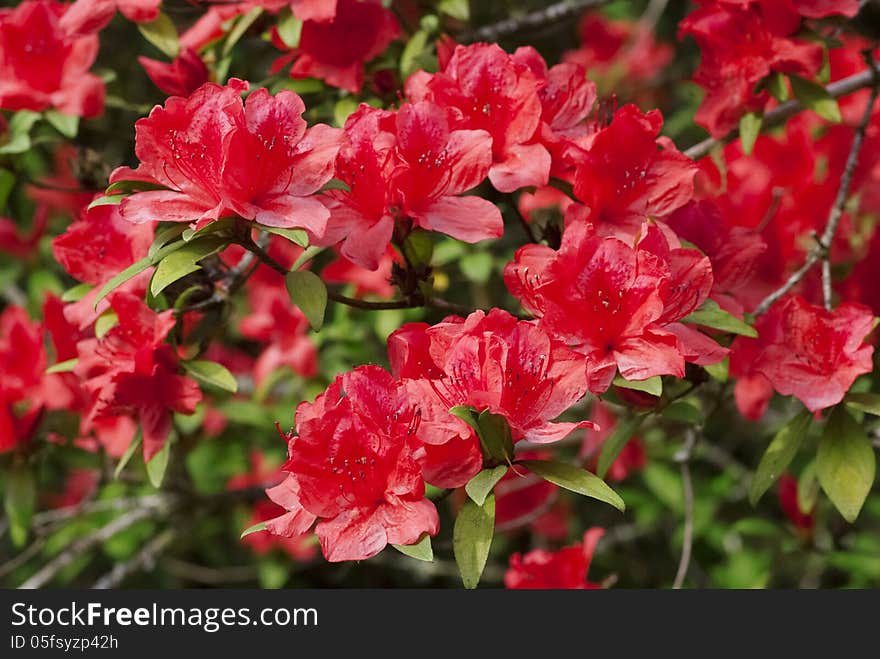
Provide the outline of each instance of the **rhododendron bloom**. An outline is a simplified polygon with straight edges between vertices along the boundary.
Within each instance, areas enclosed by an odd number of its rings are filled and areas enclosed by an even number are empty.
[[[286,56],[279,58],[273,68],[276,73],[288,62],[294,60],[289,74],[294,78],[315,78],[355,94],[359,92],[364,80],[364,64],[382,53],[399,34],[400,27],[393,13],[382,5],[381,0],[337,0],[335,14],[328,18],[325,12],[308,11],[305,7],[294,7],[294,12],[300,14],[305,10],[312,16],[304,20],[298,45]],[[287,49],[286,44],[276,35],[274,41],[279,48]]]
[[[305,229],[315,237],[323,234],[330,213],[313,195],[333,176],[333,163],[338,147],[339,132],[321,123],[309,129],[301,116],[305,108],[300,96],[285,90],[272,97],[265,88],[257,89],[243,102],[240,95],[248,89],[248,83],[233,78],[225,87],[208,82],[187,98],[170,97],[164,107],[156,106],[147,118],[138,120],[135,151],[141,163],[136,171],[123,166],[112,173],[111,182],[130,180],[162,186],[169,189],[137,192],[122,200],[121,213],[132,223],[155,221],[193,222],[199,228],[221,217],[235,215],[267,226]]]
[[[89,421],[99,420],[124,414],[136,417],[143,432],[144,458],[147,462],[161,449],[171,430],[171,413],[192,414],[201,398],[201,393],[196,383],[188,377],[177,375],[178,360],[172,348],[162,342],[175,324],[172,310],[156,314],[136,296],[129,293],[116,292],[111,295],[111,306],[118,318],[118,324],[108,331],[101,339],[82,341],[78,344],[79,358],[74,372],[83,379],[85,389],[95,396],[94,405],[89,415]]]
[[[767,313],[756,319],[757,339],[738,336],[732,347],[730,358],[730,375],[739,378],[736,387],[737,402],[743,414],[751,418],[761,417],[773,389],[783,395],[794,395],[811,411],[817,411],[839,403],[858,376],[872,371],[873,346],[865,344],[865,337],[872,331],[874,318],[869,308],[859,304],[845,302],[832,311],[810,304],[799,297],[789,297],[774,304]]]
[[[48,0],[26,0],[13,9],[0,9],[0,108],[11,110],[28,110],[41,111],[52,108],[66,114],[84,117],[99,116],[103,110],[105,92],[104,83],[96,76],[88,72],[97,55],[99,42],[96,36],[77,37],[66,35],[58,23],[68,5]]]
[[[171,63],[167,63],[141,56],[138,61],[154,84],[162,91],[169,95],[178,96],[188,96],[209,80],[209,71],[205,64],[196,52],[190,48],[183,48],[180,53]]]
[[[567,227],[559,252],[541,245],[528,245],[517,251],[516,260],[505,269],[505,280],[512,294],[520,300],[524,307],[539,318],[541,326],[551,335],[563,340],[586,358],[590,390],[599,394],[607,389],[618,369],[623,377],[630,380],[641,380],[660,375],[684,376],[684,361],[705,364],[717,362],[725,356],[726,350],[707,337],[692,328],[677,322],[695,310],[707,298],[712,286],[712,274],[709,260],[698,252],[669,244],[668,239],[656,225],[646,225],[642,240],[634,248],[616,238],[597,236],[591,225],[577,223]]]
[[[583,541],[555,552],[551,552],[544,549],[535,549],[523,555],[518,553],[511,555],[509,568],[504,577],[506,589],[601,589],[601,585],[587,581],[587,576],[596,546],[604,532],[602,528],[591,528],[584,534]]]
[[[389,336],[389,358],[395,375],[404,379],[408,388],[420,406],[424,441],[433,445],[457,444],[464,438],[475,452],[477,445],[470,427],[448,412],[454,406],[470,406],[481,412],[485,410],[506,417],[514,439],[545,443],[562,439],[578,427],[590,426],[589,422],[552,422],[586,393],[586,377],[582,359],[533,323],[518,320],[503,310],[493,309],[487,314],[478,310],[466,318],[452,317],[434,326],[412,322]],[[429,452],[427,481],[436,484],[439,477],[444,484],[465,477],[459,461],[438,463]]]
[[[476,44],[469,46],[458,46],[440,73],[432,75],[418,73],[410,78],[406,85],[406,95],[411,100],[427,99],[453,111],[453,128],[485,130],[491,135],[493,162],[488,176],[497,190],[509,193],[523,187],[545,185],[548,181],[551,163],[550,153],[538,142],[542,108],[539,92],[541,82],[528,65],[506,53],[497,44]]]
[[[117,10],[124,15],[126,19],[138,23],[154,21],[159,15],[161,0],[76,0],[70,7],[60,21],[62,29],[71,34],[90,34],[100,31],[111,21]]]
[[[412,545],[424,534],[435,535],[440,521],[433,503],[424,498],[425,487],[419,462],[420,444],[416,434],[419,428],[418,411],[410,402],[404,387],[378,366],[363,366],[336,378],[329,388],[312,403],[301,403],[296,412],[296,435],[289,440],[289,459],[282,469],[289,475],[282,483],[266,492],[270,498],[289,512],[267,524],[270,533],[287,537],[304,533],[314,524],[324,555],[329,561],[360,560],[377,554],[388,544]]]
[[[706,95],[695,117],[697,123],[707,128],[714,137],[721,137],[736,126],[746,112],[763,110],[769,98],[767,90],[756,92],[760,82],[771,73],[795,74],[808,78],[814,77],[822,65],[822,49],[819,44],[790,37],[800,28],[800,18],[787,1],[729,1],[699,0],[700,7],[685,18],[679,26],[679,36],[692,35],[700,46],[702,61],[693,79],[706,90]],[[815,7],[807,7],[807,13],[817,13]]]
[[[801,509],[798,497],[798,480],[786,472],[779,477],[778,486],[778,498],[780,506],[785,514],[796,529],[806,534],[811,534],[816,524],[815,506],[807,512]]]
[[[14,449],[30,439],[43,409],[42,381],[47,362],[43,341],[42,329],[39,323],[32,322],[23,308],[10,305],[0,313],[0,453]]]
[[[585,154],[578,160],[574,181],[574,193],[589,209],[588,218],[600,232],[628,239],[637,234],[645,218],[663,219],[690,200],[694,190],[693,180],[697,170],[693,162],[677,150],[669,140],[658,136],[663,121],[658,110],[643,114],[635,105],[626,105],[616,112],[610,125],[596,134]]]
[[[484,181],[491,164],[491,140],[484,130],[451,130],[444,108],[429,102],[402,105],[397,114],[362,106],[346,123],[346,140],[336,161],[337,176],[348,185],[349,190],[332,190],[326,193],[332,218],[322,245],[342,241],[340,251],[345,257],[366,268],[375,270],[389,243],[397,220],[409,219],[416,226],[444,233],[469,243],[500,236],[503,231],[503,220],[497,207],[487,200],[474,196],[458,196]]]

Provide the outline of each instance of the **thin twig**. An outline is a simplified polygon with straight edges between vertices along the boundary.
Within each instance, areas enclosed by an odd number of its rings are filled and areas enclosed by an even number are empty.
[[[168,529],[149,542],[143,549],[130,559],[124,562],[116,564],[113,569],[95,582],[91,589],[107,589],[117,587],[129,576],[141,570],[151,570],[155,563],[157,558],[174,539],[175,533],[173,529]]]
[[[825,88],[829,95],[835,99],[865,88],[875,86],[875,77],[880,71],[877,64],[873,64],[870,68],[836,82],[830,84]],[[779,125],[806,108],[796,99],[792,99],[780,105],[763,115],[761,130]],[[732,141],[739,135],[738,127],[722,138],[708,138],[685,150],[684,154],[695,160],[706,156],[715,146]]]
[[[831,310],[831,287],[830,250],[849,194],[853,176],[864,140],[865,135],[880,88],[880,72],[873,60],[869,60],[871,65],[867,72],[871,76],[872,82],[871,93],[859,126],[856,130],[841,180],[839,189],[824,230],[821,236],[817,238],[817,244],[808,254],[804,264],[781,287],[770,294],[758,305],[754,312],[756,316],[764,313],[778,300],[785,295],[800,282],[819,260],[823,260],[823,296],[826,308]]]
[[[684,446],[676,457],[680,464],[683,490],[684,520],[682,551],[677,571],[672,588],[681,589],[687,574],[691,559],[693,539],[694,507],[694,495],[690,469],[690,461],[697,438],[697,429],[691,429],[688,433]]]
[[[11,573],[23,565],[34,556],[40,552],[47,542],[46,538],[38,538],[19,554],[0,566],[0,579]]]
[[[140,522],[155,516],[165,510],[163,505],[135,509],[123,514],[94,532],[75,541],[65,550],[45,565],[18,588],[23,589],[35,589],[44,586],[54,578],[65,568],[94,547],[105,542],[119,533]]]
[[[562,22],[579,14],[589,9],[599,7],[610,0],[566,0],[518,17],[511,17],[490,25],[484,26],[459,37],[460,43],[487,42],[496,42],[503,37],[521,32],[538,30],[550,24]]]
[[[189,581],[210,585],[217,585],[256,581],[259,574],[256,566],[236,566],[216,568],[194,564],[170,557],[162,559],[162,565],[170,574]]]

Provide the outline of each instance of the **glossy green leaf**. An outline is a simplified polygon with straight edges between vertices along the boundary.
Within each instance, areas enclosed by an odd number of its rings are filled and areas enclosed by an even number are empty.
[[[813,111],[823,118],[833,123],[840,123],[842,118],[837,101],[830,95],[824,87],[816,83],[795,75],[789,75],[794,94],[803,107]]]
[[[204,360],[193,360],[191,361],[183,361],[182,364],[186,371],[202,382],[232,393],[236,392],[238,387],[235,378],[229,370],[224,366],[216,362]]]
[[[807,514],[815,508],[818,498],[820,488],[816,472],[816,465],[815,460],[809,463],[802,472],[798,480],[797,491],[797,500],[800,511]]]
[[[177,30],[172,20],[165,13],[160,13],[154,21],[147,23],[138,23],[137,27],[146,40],[170,58],[175,59],[179,52],[180,46]]]
[[[43,114],[50,125],[51,125],[63,136],[71,139],[76,137],[79,125],[79,116],[63,114],[55,110],[48,110]]]
[[[600,478],[603,478],[614,461],[644,420],[645,416],[632,416],[618,421],[611,435],[605,441],[602,445],[597,466],[597,473]]]
[[[402,78],[407,78],[421,68],[420,63],[422,57],[428,49],[430,34],[424,30],[419,30],[414,33],[405,46],[400,59],[400,70]]]
[[[93,288],[92,284],[85,283],[81,283],[67,290],[62,294],[61,299],[62,301],[67,303],[79,301],[85,297]]]
[[[169,285],[187,275],[200,269],[199,261],[219,251],[227,245],[227,241],[223,237],[208,235],[203,238],[195,239],[167,255],[159,262],[151,280],[150,289],[152,295],[157,296]]]
[[[308,233],[301,229],[291,229],[287,228],[271,227],[263,225],[257,225],[260,229],[269,233],[283,237],[301,247],[306,248],[309,246],[309,240]]]
[[[561,462],[538,460],[526,460],[517,462],[548,481],[576,493],[596,499],[609,504],[621,511],[625,511],[625,503],[619,495],[598,476],[578,467]]]
[[[431,541],[431,537],[427,534],[423,534],[419,541],[411,545],[401,545],[393,544],[392,547],[405,555],[415,559],[427,562],[432,562],[434,557]]]
[[[739,133],[743,152],[747,155],[751,154],[758,136],[760,133],[762,125],[762,115],[755,112],[748,112],[740,118],[739,127]]]
[[[495,513],[495,496],[490,494],[481,507],[468,498],[458,512],[453,531],[453,551],[461,576],[465,589],[473,589],[477,587],[486,564],[494,535]]]
[[[246,529],[241,533],[240,538],[241,539],[251,534],[267,530],[267,521],[262,521],[251,526]]]
[[[96,207],[108,205],[119,205],[127,195],[119,194],[113,195],[104,195],[96,198],[88,204],[87,209],[91,209]]]
[[[432,259],[434,246],[431,234],[426,231],[417,229],[410,232],[403,244],[403,252],[406,259],[412,266],[417,267],[430,265]]]
[[[788,87],[786,83],[786,79],[784,74],[777,72],[773,72],[766,79],[766,89],[780,102],[786,102],[790,97]]]
[[[109,195],[114,194],[130,194],[136,192],[146,191],[167,190],[167,187],[159,184],[154,184],[143,181],[131,180],[120,180],[109,185],[105,190],[105,194]],[[175,225],[180,227],[177,232],[177,236],[186,227],[186,223],[179,223]],[[157,235],[162,234],[161,230]]]
[[[55,364],[46,369],[45,373],[48,374],[70,372],[74,369],[79,360],[78,358],[73,358]]]
[[[290,49],[297,48],[300,40],[303,22],[295,17],[293,14],[288,11],[282,16],[280,16],[276,27],[277,34],[284,44]]]
[[[438,6],[438,10],[458,20],[466,22],[470,20],[470,0],[441,0]]]
[[[141,433],[139,430],[121,457],[114,470],[114,479],[118,479],[123,470],[142,444],[143,438]]]
[[[722,309],[712,300],[707,300],[699,309],[693,312],[681,321],[685,323],[695,324],[731,333],[753,338],[758,336],[757,331],[750,325]]]
[[[4,168],[0,168],[0,215],[2,215],[6,209],[9,198],[16,182],[16,175],[11,171]]]
[[[804,410],[783,426],[776,434],[764,453],[750,484],[749,493],[750,502],[754,506],[761,497],[786,469],[796,454],[798,449],[807,433],[812,417],[808,410]]]
[[[487,497],[492,491],[496,484],[504,477],[508,470],[508,465],[501,465],[496,467],[482,470],[466,483],[465,490],[471,500],[479,506],[483,505]]]
[[[831,414],[819,443],[816,461],[816,473],[822,489],[844,518],[851,523],[855,521],[874,482],[876,467],[874,449],[864,430],[853,418],[844,406],[837,406]]]
[[[662,395],[662,380],[660,376],[656,376],[643,380],[627,380],[619,375],[614,378],[613,384],[619,387],[643,392],[651,395],[658,396]]]
[[[99,339],[103,338],[110,330],[118,324],[118,316],[112,309],[108,309],[97,318],[95,322],[94,329],[95,337]]]
[[[225,56],[229,55],[232,49],[241,38],[260,16],[263,12],[262,7],[254,7],[235,22],[234,26],[229,32],[223,46],[222,53]]]
[[[871,415],[880,416],[880,394],[874,393],[850,393],[845,397],[844,401],[848,406]]]
[[[161,448],[146,464],[146,469],[149,481],[155,488],[160,488],[165,476],[170,457],[171,443],[172,443],[170,435],[166,440]]]
[[[289,272],[286,278],[287,289],[291,299],[302,311],[315,331],[319,331],[323,325],[328,297],[326,286],[320,277],[309,271],[299,271]]]

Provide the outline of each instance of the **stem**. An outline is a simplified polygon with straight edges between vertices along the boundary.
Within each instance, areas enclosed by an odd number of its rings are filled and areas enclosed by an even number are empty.
[[[872,62],[870,68],[841,80],[830,84],[825,88],[829,95],[835,99],[849,94],[864,88],[876,87],[875,78],[880,72],[877,64]],[[801,103],[796,99],[792,99],[778,106],[764,115],[761,126],[761,130],[781,124],[804,109]],[[695,160],[706,156],[715,146],[729,142],[738,137],[740,131],[736,128],[722,138],[708,138],[684,151],[685,155]]]
[[[672,588],[681,589],[687,574],[691,559],[693,539],[694,495],[690,469],[689,464],[697,438],[697,430],[691,429],[688,434],[684,447],[676,458],[681,464],[681,471],[683,491],[684,515],[684,522],[682,551],[677,571]]]
[[[559,23],[575,16],[588,9],[595,8],[608,3],[610,0],[566,0],[522,16],[507,18],[496,23],[481,27],[469,33],[460,36],[459,41],[463,43],[484,42],[496,42],[501,38],[526,30],[534,31],[553,23]]]
[[[830,251],[838,227],[843,214],[843,210],[850,191],[853,176],[864,140],[865,135],[880,88],[880,71],[869,55],[870,68],[866,72],[871,78],[871,93],[860,123],[855,133],[836,198],[830,212],[826,226],[821,236],[817,240],[817,245],[809,252],[803,266],[797,271],[778,289],[767,296],[759,305],[754,312],[756,316],[764,313],[777,301],[799,283],[820,259],[823,261],[823,297],[826,308],[831,311],[831,286]]]

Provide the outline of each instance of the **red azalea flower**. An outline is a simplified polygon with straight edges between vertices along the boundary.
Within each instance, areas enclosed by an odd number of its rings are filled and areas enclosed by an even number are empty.
[[[809,511],[801,510],[798,500],[798,480],[786,472],[778,478],[778,497],[781,508],[795,528],[806,534],[811,534],[816,524],[815,507]]]
[[[643,114],[635,105],[626,105],[615,112],[611,124],[597,133],[577,164],[574,181],[574,195],[590,208],[589,218],[600,232],[628,239],[637,234],[646,218],[664,219],[691,199],[694,191],[693,179],[697,171],[696,164],[679,152],[669,140],[658,136],[662,125],[662,118],[658,110]]]
[[[376,270],[370,270],[359,266],[342,256],[338,258],[322,270],[321,275],[325,282],[332,283],[353,284],[355,288],[355,297],[363,297],[370,294],[383,298],[392,298],[394,291],[391,281],[393,264],[400,261],[398,254],[390,245],[380,259]]]
[[[290,438],[288,460],[282,469],[289,474],[284,482],[266,492],[270,498],[289,512],[266,525],[270,533],[287,537],[304,533],[318,520],[315,530],[321,542],[323,554],[329,561],[362,560],[377,554],[388,544],[413,544],[425,533],[434,535],[440,525],[434,504],[424,498],[424,488],[419,461],[418,416],[410,403],[403,386],[377,366],[362,366],[337,378],[324,394],[319,395],[314,403],[300,403],[296,415],[297,436]]]
[[[728,351],[692,328],[677,322],[697,308],[707,298],[713,284],[710,260],[694,250],[679,248],[673,236],[665,235],[658,225],[646,225],[643,238],[634,248],[616,238],[597,236],[591,225],[577,223],[567,227],[559,252],[540,245],[527,245],[518,251],[515,260],[505,269],[505,280],[510,291],[530,312],[539,317],[541,326],[551,335],[562,339],[586,358],[590,390],[596,393],[605,392],[618,369],[625,379],[640,380],[667,374],[684,377],[684,361],[710,365],[722,359]]]
[[[382,5],[381,0],[338,0],[333,18],[304,20],[298,45],[289,54],[278,59],[273,66],[273,72],[277,72],[290,61],[294,61],[289,75],[294,78],[316,78],[324,81],[328,84],[357,94],[363,85],[364,75],[364,64],[383,52],[400,33],[400,27],[393,13]],[[281,49],[288,49],[286,45],[275,32],[273,42]]]
[[[11,110],[31,110],[40,112],[52,108],[66,114],[90,118],[100,115],[103,110],[105,91],[104,83],[96,76],[88,72],[98,53],[98,40],[96,36],[74,37],[65,34],[58,22],[68,5],[48,0],[26,0],[13,9],[0,9],[0,108]]]
[[[587,576],[594,551],[599,540],[604,533],[604,529],[593,527],[584,534],[583,541],[555,552],[539,549],[533,550],[524,555],[515,552],[510,558],[510,565],[505,575],[505,586],[509,589],[599,589],[601,585],[587,581]]]
[[[588,460],[592,471],[596,470],[601,449],[605,442],[612,434],[617,423],[617,418],[602,401],[596,401],[592,407],[591,420],[598,429],[586,430],[579,454],[582,459]],[[625,445],[608,469],[606,476],[607,480],[617,482],[624,480],[630,473],[643,469],[646,463],[646,450],[640,438],[632,437]]]
[[[48,206],[41,204],[35,209],[32,225],[26,233],[11,219],[0,217],[0,251],[23,260],[30,258],[36,251],[48,225]]]
[[[430,100],[453,111],[453,128],[484,130],[491,135],[493,162],[489,175],[490,181],[500,192],[512,192],[522,187],[547,185],[552,158],[546,148],[538,142],[542,111],[540,94],[541,82],[527,64],[506,53],[496,44],[475,44],[470,46],[458,46],[440,73],[432,75],[421,72],[412,76],[406,83],[406,95],[411,101]]]
[[[142,56],[138,57],[138,61],[144,69],[148,76],[159,89],[169,95],[176,96],[188,96],[209,80],[209,70],[198,54],[190,48],[182,48],[179,54],[170,64]]]
[[[27,443],[31,438],[44,408],[45,398],[43,382],[47,361],[43,340],[43,329],[39,323],[32,322],[23,308],[9,305],[0,314],[0,453],[12,450]]]
[[[503,232],[503,222],[499,209],[490,202],[477,196],[459,196],[484,181],[491,163],[491,140],[484,130],[450,130],[447,114],[440,106],[427,102],[404,104],[397,113],[373,109],[364,105],[348,119],[345,130],[346,140],[336,161],[337,176],[348,185],[349,191],[333,190],[326,193],[332,218],[321,244],[331,244],[341,241],[340,252],[354,263],[375,270],[389,243],[397,220],[409,219],[417,226],[444,233],[469,243],[500,236]]]
[[[139,23],[154,21],[158,17],[160,10],[161,0],[75,0],[60,21],[61,28],[70,35],[85,35],[97,33],[105,27],[113,18],[117,10],[124,15],[126,19]]]
[[[767,91],[756,92],[760,82],[773,72],[798,75],[809,78],[814,77],[822,65],[822,47],[818,44],[790,38],[800,27],[800,14],[790,1],[764,0],[751,2],[740,0],[698,0],[700,7],[681,21],[678,36],[692,35],[700,46],[702,57],[701,64],[694,77],[695,82],[706,90],[706,96],[695,117],[697,123],[707,128],[713,137],[722,137],[737,125],[742,115],[749,111],[763,111],[769,98]]]
[[[589,12],[583,16],[578,26],[581,47],[563,54],[564,61],[578,64],[588,71],[591,77],[603,81],[603,89],[611,88],[611,83],[648,80],[657,76],[673,58],[674,50],[669,44],[656,43],[654,30],[645,29],[642,23],[608,19],[599,12]]]
[[[870,310],[861,304],[844,303],[832,311],[808,303],[799,297],[789,297],[774,304],[768,312],[757,319],[755,326],[759,338],[737,337],[732,346],[730,358],[730,376],[744,378],[736,383],[737,402],[742,413],[749,418],[760,417],[773,390],[783,395],[794,395],[813,413],[839,403],[859,375],[871,372],[873,347],[865,343],[865,337],[872,331],[874,318]]]
[[[79,281],[97,286],[101,285],[135,262],[146,256],[154,236],[153,223],[133,226],[124,220],[117,206],[102,205],[83,210],[79,217],[67,227],[66,231],[51,242],[54,256],[69,274]]]
[[[462,405],[503,415],[509,423],[514,441],[524,440],[545,443],[562,439],[578,427],[589,426],[589,422],[551,422],[586,394],[586,381],[582,358],[550,337],[533,323],[518,320],[503,310],[493,309],[487,314],[478,310],[465,319],[451,317],[432,327],[422,323],[410,323],[392,334],[388,339],[389,358],[395,375],[404,379],[414,399],[419,401],[424,441],[432,446],[453,444],[438,453],[428,451],[426,479],[437,486],[452,487],[463,484],[480,469],[478,444],[471,428],[448,412],[451,407]]]
[[[116,292],[111,295],[111,306],[119,322],[99,340],[85,340],[78,344],[79,359],[74,372],[84,380],[84,388],[94,396],[94,404],[88,416],[87,429],[92,421],[123,415],[137,416],[143,433],[145,461],[149,461],[162,447],[171,429],[171,411],[192,415],[202,395],[196,383],[188,377],[177,375],[178,361],[173,349],[162,342],[175,324],[172,310],[157,314],[148,308],[138,296],[123,292]]]
[[[313,195],[333,176],[333,163],[338,147],[339,131],[322,124],[309,128],[301,117],[305,107],[300,97],[293,92],[281,91],[273,98],[265,88],[257,89],[243,102],[240,95],[248,89],[248,83],[233,78],[225,87],[208,82],[187,98],[172,97],[136,123],[136,152],[142,164],[135,170],[120,166],[110,177],[111,182],[126,180],[142,181],[170,189],[134,193],[123,200],[120,207],[124,217],[135,224],[157,220],[196,223],[196,227],[202,227],[221,217],[235,215],[269,226],[306,229],[312,236],[322,236],[330,213]]]
[[[336,16],[338,0],[285,0],[285,4],[289,4],[292,12],[300,21],[330,21]]]

